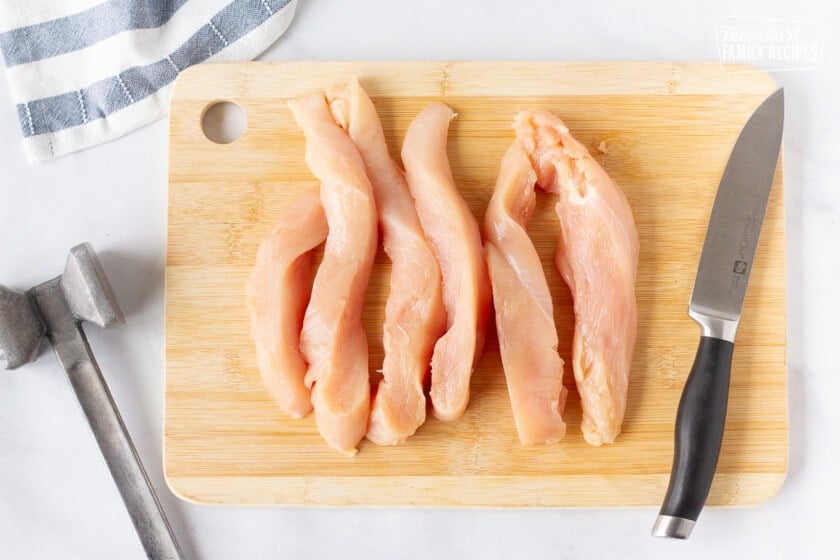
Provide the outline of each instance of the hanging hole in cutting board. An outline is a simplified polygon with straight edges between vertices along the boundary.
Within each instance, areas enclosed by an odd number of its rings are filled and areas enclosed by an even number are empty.
[[[202,118],[202,129],[206,137],[213,142],[219,144],[229,144],[241,137],[247,127],[247,117],[242,107],[235,103],[227,101],[213,103],[205,109]]]

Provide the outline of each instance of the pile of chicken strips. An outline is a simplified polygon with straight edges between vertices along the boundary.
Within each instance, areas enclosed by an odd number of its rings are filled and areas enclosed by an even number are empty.
[[[543,111],[523,111],[513,117],[513,140],[500,162],[498,177],[481,227],[458,190],[447,157],[447,130],[455,114],[445,103],[431,103],[414,118],[405,135],[401,152],[402,169],[389,154],[383,130],[373,102],[355,78],[287,103],[306,140],[306,163],[321,185],[288,205],[259,248],[246,291],[259,372],[282,412],[299,419],[313,411],[319,432],[330,447],[353,456],[364,437],[379,445],[401,445],[425,422],[428,400],[436,418],[456,422],[468,407],[471,375],[484,346],[486,325],[492,305],[513,418],[522,444],[554,443],[563,439],[567,430],[563,417],[567,391],[563,384],[564,360],[559,354],[550,291],[539,256],[526,230],[536,204],[537,189],[556,195],[559,223],[555,263],[575,302],[571,365],[583,412],[581,427],[585,440],[594,446],[613,442],[621,430],[637,328],[635,286],[639,246],[633,215],[623,192],[556,115]],[[384,363],[370,365],[361,309],[380,241],[391,263],[390,288],[383,319]],[[312,278],[312,252],[323,244],[323,258]],[[371,391],[370,369],[382,371],[382,381]]]

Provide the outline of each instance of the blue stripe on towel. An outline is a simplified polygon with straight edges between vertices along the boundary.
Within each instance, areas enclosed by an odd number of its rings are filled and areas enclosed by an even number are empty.
[[[160,27],[167,22],[188,0],[111,0],[79,13],[49,21],[11,30],[0,34],[0,47],[7,67],[15,66],[57,56],[87,47],[125,31]]]
[[[103,118],[147,97],[175,80],[178,74],[175,67],[182,71],[188,67],[206,60],[258,27],[288,4],[292,0],[235,0],[219,12],[168,57],[149,65],[132,67],[117,75],[106,78],[85,88],[21,104],[17,108],[21,129],[25,137],[49,133],[84,124],[90,121]]]

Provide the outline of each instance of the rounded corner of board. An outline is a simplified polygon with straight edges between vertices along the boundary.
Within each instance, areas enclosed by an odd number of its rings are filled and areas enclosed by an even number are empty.
[[[725,496],[718,496],[716,500],[710,499],[710,505],[718,507],[757,507],[775,498],[780,492],[784,486],[788,476],[787,455],[785,455],[783,463],[777,471],[758,473],[747,473],[733,474],[728,481],[728,486],[732,487],[727,491]]]
[[[243,62],[207,62],[190,66],[179,72],[173,83],[170,99],[170,111],[175,102],[183,100],[202,100],[207,98],[207,91],[213,91],[214,86],[218,89],[223,89],[223,98],[225,93],[229,93],[230,87],[225,88],[219,84],[228,85],[232,81],[237,83],[238,77],[249,70],[254,71],[254,66],[267,63],[255,62]]]
[[[176,98],[178,93],[184,88],[186,83],[201,77],[208,71],[207,67],[212,66],[212,64],[199,64],[190,66],[179,72],[173,83],[171,99]]]
[[[203,506],[210,505],[216,505],[218,502],[206,498],[200,495],[196,495],[194,491],[183,485],[184,477],[173,476],[164,464],[164,479],[169,490],[174,496],[183,501],[191,504]]]
[[[747,505],[752,506],[757,506],[763,504],[772,500],[780,493],[786,482],[789,474],[787,463],[787,456],[786,456],[783,470],[774,474],[775,476],[769,477],[763,486],[761,492],[756,494],[753,498]]]

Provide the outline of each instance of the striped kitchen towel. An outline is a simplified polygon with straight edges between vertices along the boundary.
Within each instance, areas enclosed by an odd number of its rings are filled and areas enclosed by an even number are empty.
[[[179,73],[190,66],[201,62],[252,59],[273,43],[286,29],[294,16],[296,0],[0,0],[0,46],[26,149],[32,160],[38,161],[53,158],[112,140],[165,116],[173,84]]]

